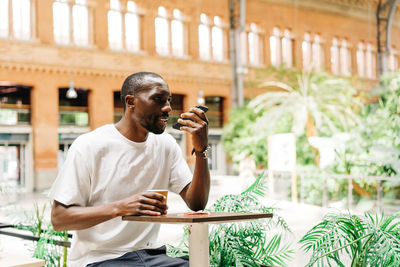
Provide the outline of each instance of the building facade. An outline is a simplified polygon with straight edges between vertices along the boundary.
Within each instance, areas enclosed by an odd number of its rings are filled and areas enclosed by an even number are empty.
[[[167,81],[173,94],[171,124],[180,113],[199,103],[205,103],[210,109],[208,116],[210,120],[210,142],[213,146],[213,155],[210,164],[213,174],[225,174],[227,169],[221,142],[221,128],[227,120],[231,102],[232,73],[230,59],[229,28],[229,0],[196,0],[192,1],[174,0],[0,0],[0,180],[16,180],[29,190],[41,190],[51,185],[71,143],[78,135],[119,119],[123,111],[118,92],[124,80],[129,74],[140,71],[151,71],[161,74]],[[325,71],[342,76],[356,76],[367,82],[376,82],[376,1],[334,0],[248,0],[246,6],[246,31],[241,35],[242,46],[241,55],[249,78],[258,69],[273,65]],[[388,69],[398,69],[400,42],[400,16],[396,13],[392,33],[392,50],[388,57]],[[193,164],[190,140],[185,134],[168,127],[186,153],[189,164]],[[245,88],[245,97],[251,97],[260,92],[255,88]]]

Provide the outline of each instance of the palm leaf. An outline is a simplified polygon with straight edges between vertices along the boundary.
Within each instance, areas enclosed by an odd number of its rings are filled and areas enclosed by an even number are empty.
[[[375,217],[369,214],[364,214],[364,216],[359,216],[348,214],[332,213],[325,216],[322,222],[318,224],[305,234],[300,241],[302,248],[306,251],[312,251],[312,255],[310,260],[308,266],[315,264],[324,264],[329,265],[331,261],[340,266],[344,263],[340,259],[342,253],[346,253],[352,261],[352,266],[400,266],[400,238],[399,234],[400,228],[399,215],[397,214],[387,217],[382,214],[381,216],[376,215]]]
[[[254,182],[254,183],[249,186],[246,190],[241,193],[241,195],[251,194],[255,194],[262,197],[265,195],[265,189],[264,185],[265,179],[264,172],[262,172]]]
[[[208,210],[214,212],[253,212],[274,213],[273,218],[245,222],[211,225],[209,236],[210,266],[258,266],[263,263],[273,263],[274,265],[285,266],[290,257],[293,252],[287,242],[283,242],[282,238],[285,233],[291,231],[283,218],[276,214],[274,208],[263,206],[259,198],[265,196],[265,177],[263,172],[255,181],[255,182],[240,194],[234,194],[226,195],[217,200]],[[169,247],[168,253],[173,256],[188,255],[188,244],[182,241],[183,248],[179,248]],[[276,235],[270,239],[265,235],[272,230],[276,232]],[[183,240],[187,240],[187,231],[185,231],[185,236]]]
[[[290,253],[293,253],[293,250],[291,250],[288,244],[281,246],[282,236],[276,233],[266,245],[264,248],[258,251],[259,257],[261,260],[263,264],[283,266],[286,266],[286,261],[288,261],[291,257]]]
[[[282,82],[276,81],[268,81],[266,82],[261,83],[258,87],[276,87],[280,88],[289,92],[293,92],[296,90],[287,84]]]

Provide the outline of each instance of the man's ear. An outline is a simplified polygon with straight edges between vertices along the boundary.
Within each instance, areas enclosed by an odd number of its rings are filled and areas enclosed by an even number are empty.
[[[135,105],[135,97],[131,95],[126,95],[125,98],[125,103],[127,108],[130,109],[134,109]]]

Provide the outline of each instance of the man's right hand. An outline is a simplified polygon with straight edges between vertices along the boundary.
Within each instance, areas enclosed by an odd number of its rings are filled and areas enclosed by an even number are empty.
[[[138,193],[132,196],[121,200],[116,202],[118,216],[137,215],[148,215],[153,216],[162,215],[166,214],[168,209],[167,205],[162,202],[165,202],[165,197],[161,194],[154,192],[147,191],[147,192]]]

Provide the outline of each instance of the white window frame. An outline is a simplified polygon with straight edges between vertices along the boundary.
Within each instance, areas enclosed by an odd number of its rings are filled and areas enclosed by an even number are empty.
[[[211,60],[211,33],[209,20],[208,16],[203,13],[200,16],[200,25],[198,26],[198,30],[199,50],[199,58],[203,60]]]
[[[71,8],[67,0],[55,0],[52,5],[53,17],[53,29],[54,39],[55,43],[62,45],[69,45],[71,42]]]
[[[220,62],[224,60],[224,41],[222,25],[222,21],[220,17],[218,16],[214,16],[213,25],[211,29],[211,36],[212,52],[212,56],[213,60],[217,61],[221,61]]]
[[[173,18],[171,22],[171,44],[172,54],[176,57],[184,57],[185,55],[185,39],[184,24],[182,12],[178,9],[174,9],[173,12]]]
[[[312,49],[311,34],[307,32],[304,35],[304,36],[301,47],[302,47],[302,63],[303,69],[307,70],[305,71],[310,71],[313,69],[312,54]]]
[[[337,75],[341,74],[340,73],[340,64],[339,45],[339,41],[336,37],[334,38],[333,38],[331,47],[330,48],[330,54],[331,70],[332,74]]]
[[[127,7],[124,19],[124,26],[125,46],[126,50],[132,52],[136,52],[140,51],[140,16],[137,5],[134,1],[128,1],[127,3]]]
[[[366,68],[365,72],[366,74],[366,78],[371,79],[375,79],[376,77],[376,63],[375,50],[371,43],[368,43],[366,47],[365,58],[365,64]]]
[[[293,38],[290,30],[289,29],[285,29],[282,39],[282,62],[285,67],[289,67],[289,68],[293,66]]]
[[[269,39],[270,49],[270,61],[271,65],[276,66],[280,66],[282,62],[282,56],[281,39],[281,35],[280,31],[278,27],[274,27],[272,31],[272,33]]]
[[[90,42],[89,33],[90,35],[89,28],[89,10],[87,0],[75,0],[75,4],[72,7],[72,24],[73,40],[74,44],[81,47],[85,47],[89,46],[89,40]]]
[[[156,50],[159,55],[166,56],[170,54],[170,26],[168,14],[167,15],[167,11],[164,6],[159,6],[158,9],[158,15],[155,19],[155,34]]]
[[[258,27],[255,23],[251,23],[250,26],[250,30],[248,34],[248,58],[249,65],[258,66],[262,65],[261,64],[261,48],[260,31]]]
[[[366,71],[365,73],[366,68],[365,59],[365,46],[363,42],[359,42],[357,47],[356,56],[357,69],[357,73],[360,78],[365,78],[366,76]]]
[[[340,74],[344,76],[351,76],[352,73],[351,68],[351,55],[348,43],[346,39],[342,39],[340,44],[339,53],[340,70]]]
[[[336,37],[335,36],[332,40],[332,44],[330,48],[331,68],[332,74],[337,75],[347,76],[351,76],[352,74],[351,61],[351,54],[350,47],[347,41],[348,40],[344,38],[340,40]]]
[[[13,35],[15,39],[22,40],[29,40],[31,37],[31,1],[29,0],[12,0],[12,6],[13,28]],[[19,9],[13,7],[17,6],[17,4],[19,1]]]
[[[322,40],[319,34],[315,34],[314,37],[312,45],[312,62],[313,70],[317,71],[321,71],[323,69],[324,57],[322,44]]]
[[[11,14],[9,13],[10,7],[9,9],[10,4],[10,0],[0,0],[0,37],[3,38],[7,38],[10,36],[10,32]]]
[[[390,71],[398,71],[399,69],[398,53],[394,46],[392,47],[388,55],[387,62],[387,69]]]
[[[80,47],[89,47],[91,42],[91,34],[90,11],[88,3],[88,0],[75,0],[71,1],[67,0],[55,0],[52,5],[53,19],[53,30],[54,40],[56,44],[61,45],[74,45]],[[57,12],[62,12],[58,14]],[[57,11],[58,8],[60,11]],[[61,11],[61,7],[63,10]]]
[[[34,29],[35,15],[34,9],[36,0],[0,0],[0,38],[9,39],[13,39],[21,41],[27,41],[32,40],[35,34]],[[21,7],[18,9],[14,8],[14,6]],[[19,5],[16,3],[20,3]]]
[[[201,60],[222,62],[222,61],[226,60],[225,49],[225,42],[224,29],[222,21],[219,16],[214,16],[212,23],[209,17],[206,14],[202,13],[200,15],[200,23],[198,27],[198,35],[199,57]]]
[[[173,9],[171,17],[169,13],[163,6],[159,6],[158,15],[155,19],[155,37],[156,51],[158,55],[163,56],[172,56],[180,58],[185,57],[187,52],[186,45],[185,23],[183,13],[178,9]]]
[[[123,35],[124,30],[123,27],[123,16],[121,8],[121,4],[119,0],[110,0],[110,7],[107,14],[108,28],[108,40],[109,48],[112,50],[119,51],[123,49],[124,48]]]
[[[141,16],[143,15],[138,7],[136,2],[132,0],[126,1],[122,1],[127,5],[122,7],[121,0],[109,0],[109,8],[107,16],[108,22],[108,41],[109,49],[115,51],[125,51],[129,52],[136,53],[141,51]]]

